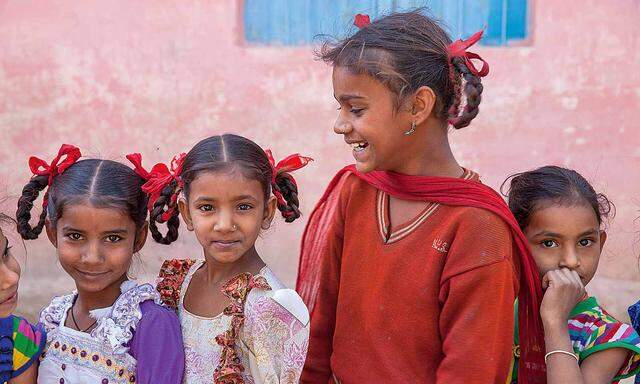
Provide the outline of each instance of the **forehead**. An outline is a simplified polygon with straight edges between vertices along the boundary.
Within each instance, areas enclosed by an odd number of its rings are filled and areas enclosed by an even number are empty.
[[[217,199],[232,199],[239,196],[248,195],[253,197],[258,200],[262,199],[265,192],[261,184],[258,180],[246,178],[239,170],[229,170],[217,172],[206,172],[202,173],[195,178],[190,185],[189,190],[189,199],[196,199],[199,197],[205,197]]]
[[[349,94],[367,97],[371,98],[376,97],[389,97],[393,94],[384,84],[368,74],[356,73],[348,67],[342,66],[334,66],[332,77],[335,97],[339,99],[342,94]]]
[[[114,228],[119,228],[123,229],[134,228],[135,224],[131,218],[124,211],[113,208],[100,208],[94,207],[88,204],[72,204],[65,207],[62,217],[60,217],[57,223],[58,226],[62,225],[72,227],[76,229],[104,231]]]
[[[535,210],[531,216],[529,224],[527,228],[529,232],[533,232],[546,231],[563,234],[569,234],[582,233],[588,230],[597,229],[599,227],[596,215],[591,206],[579,204],[581,205],[557,205],[543,206]]]

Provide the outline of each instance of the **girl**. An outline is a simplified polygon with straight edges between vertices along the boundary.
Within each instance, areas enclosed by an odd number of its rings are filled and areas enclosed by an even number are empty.
[[[16,307],[18,296],[18,285],[21,272],[21,268],[12,253],[9,241],[0,228],[0,251],[3,255],[0,259],[0,383],[19,384],[36,383],[38,367],[37,362],[45,346],[46,340],[45,333],[41,326],[35,327],[23,318],[12,314]],[[15,224],[8,216],[0,213],[0,224]]]
[[[330,184],[310,218],[302,243],[298,289],[312,310],[309,352],[301,380],[306,383],[362,383],[377,382],[448,383],[453,382],[504,383],[510,368],[514,302],[521,278],[522,312],[537,314],[540,287],[534,276],[534,265],[518,226],[499,195],[479,182],[478,174],[459,165],[453,155],[447,137],[447,122],[457,128],[466,127],[477,114],[482,88],[479,78],[489,73],[486,62],[478,70],[470,60],[480,57],[465,50],[482,36],[479,32],[466,41],[452,41],[437,23],[417,11],[393,14],[368,24],[368,16],[358,15],[355,22],[361,29],[350,38],[324,46],[319,56],[333,66],[333,90],[340,110],[333,130],[351,147],[356,164],[340,171]],[[522,328],[528,372],[543,364],[533,347],[540,346],[542,331],[536,316]],[[462,88],[467,99],[460,113]],[[477,340],[481,340],[482,353],[478,353]],[[530,379],[540,375],[531,371]]]
[[[63,144],[57,156],[50,164],[34,157],[28,161],[34,176],[24,188],[17,209],[18,230],[24,239],[36,239],[45,225],[48,237],[55,248],[61,265],[76,283],[76,292],[55,298],[41,311],[40,320],[48,334],[46,354],[40,365],[38,383],[180,383],[182,379],[184,356],[178,319],[169,309],[163,308],[158,294],[150,284],[139,285],[126,277],[134,254],[139,251],[145,243],[147,231],[147,197],[141,189],[144,180],[128,167],[114,161],[89,159],[76,162],[80,157],[79,148]],[[44,209],[35,228],[29,224],[33,203],[41,191],[47,189],[44,198]]]
[[[640,332],[640,301],[639,301],[634,304],[628,308],[628,313],[630,317],[633,326],[636,331],[636,332]],[[635,379],[635,384],[640,384],[640,375],[637,375]]]
[[[584,289],[596,272],[601,252],[607,237],[602,225],[611,210],[612,205],[603,194],[596,193],[590,184],[576,171],[554,166],[547,166],[519,174],[511,179],[508,196],[509,206],[528,240],[545,290],[540,310],[545,332],[547,383],[611,383],[636,374],[640,369],[640,338],[630,325],[619,322],[605,311],[598,303],[595,297],[588,297]]]
[[[149,174],[142,168],[138,154],[128,156],[140,174],[149,179],[146,189],[155,201],[151,215],[151,229],[154,239],[166,245],[177,238],[179,221],[175,201],[188,230],[193,232],[203,248],[203,260],[169,260],[162,266],[158,288],[166,303],[177,308],[181,323],[185,348],[186,362],[184,383],[298,383],[307,350],[308,336],[308,312],[300,297],[282,284],[262,260],[255,249],[255,242],[261,231],[269,228],[277,206],[288,223],[300,216],[296,184],[289,172],[304,166],[310,159],[295,154],[275,165],[269,151],[265,152],[256,143],[239,136],[227,134],[208,138],[195,145],[189,153],[174,160],[171,173],[164,165],[156,165]],[[168,223],[169,231],[164,237],[156,227],[155,221]]]

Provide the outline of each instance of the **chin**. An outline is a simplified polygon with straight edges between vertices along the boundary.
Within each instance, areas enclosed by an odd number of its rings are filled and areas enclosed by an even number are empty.
[[[377,170],[376,169],[375,164],[368,162],[356,162],[355,165],[358,172],[362,173],[366,173]]]
[[[15,310],[17,306],[15,303],[13,304],[4,304],[0,305],[0,318],[5,318],[11,315]]]
[[[107,279],[95,280],[88,279],[81,277],[75,279],[77,289],[85,292],[89,292],[93,293],[100,292],[115,284],[121,285],[116,282],[120,279],[111,279],[105,280]]]

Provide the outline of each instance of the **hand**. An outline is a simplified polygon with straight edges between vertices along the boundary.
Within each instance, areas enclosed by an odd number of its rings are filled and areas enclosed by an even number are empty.
[[[545,291],[540,310],[541,317],[545,326],[561,326],[566,327],[569,315],[571,311],[577,303],[581,301],[585,294],[585,289],[577,272],[562,267],[562,269],[549,271],[543,277],[542,286]]]

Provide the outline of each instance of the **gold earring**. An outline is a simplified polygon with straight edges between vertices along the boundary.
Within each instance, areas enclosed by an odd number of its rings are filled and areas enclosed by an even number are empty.
[[[416,128],[416,124],[414,120],[411,125],[411,128],[407,131],[403,133],[405,134],[403,135],[408,136],[414,133]]]

